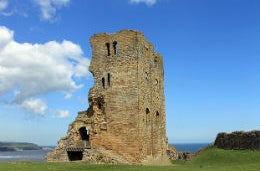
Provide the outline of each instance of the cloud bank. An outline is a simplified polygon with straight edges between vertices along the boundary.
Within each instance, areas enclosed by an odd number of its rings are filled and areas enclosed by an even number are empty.
[[[55,92],[59,92],[64,93],[65,98],[69,98],[74,91],[84,86],[81,84],[77,84],[75,80],[85,77],[89,74],[88,69],[90,62],[87,58],[84,57],[80,46],[70,41],[65,40],[61,42],[51,41],[41,44],[21,43],[14,41],[14,32],[4,26],[0,26],[0,97],[0,101],[15,105],[25,110],[38,115],[44,116],[48,107],[47,105],[39,96]]]
[[[8,0],[0,0],[0,12],[7,8],[8,6]]]
[[[156,0],[129,0],[129,2],[135,4],[144,3],[149,6],[151,6],[155,4],[156,2]]]
[[[56,14],[57,10],[58,10],[67,5],[70,3],[70,0],[29,0],[31,1],[26,1],[21,3],[26,4],[27,2],[27,6],[35,6],[39,7],[40,12],[40,16],[43,20],[48,21],[54,22],[57,18]],[[23,6],[17,2],[9,0],[0,0],[0,14],[6,16],[10,16],[16,13],[20,14],[21,15],[25,16],[29,15],[26,13],[29,11],[24,11],[22,10],[25,10]],[[21,13],[21,11],[22,11],[24,12]]]
[[[35,0],[35,3],[39,5],[41,10],[41,15],[42,19],[51,21],[55,19],[56,11],[58,9],[62,7],[67,5],[70,1],[71,0]]]
[[[53,117],[56,118],[68,118],[69,116],[69,111],[67,110],[57,110],[52,113],[54,113]]]

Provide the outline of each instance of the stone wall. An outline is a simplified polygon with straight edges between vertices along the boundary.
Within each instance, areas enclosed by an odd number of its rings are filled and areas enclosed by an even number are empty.
[[[169,159],[172,160],[177,160],[178,158],[178,152],[174,146],[172,145],[168,145],[167,154]]]
[[[66,161],[77,160],[93,162],[101,162],[92,159],[98,158],[102,158],[104,163],[118,163],[139,164],[152,163],[156,161],[165,162],[167,158],[167,142],[165,126],[164,85],[163,61],[161,56],[154,51],[153,47],[140,32],[134,31],[124,30],[114,34],[110,34],[102,33],[93,35],[90,40],[92,48],[92,60],[89,69],[94,77],[94,86],[88,93],[89,107],[87,111],[80,112],[74,122],[70,124],[67,136],[63,138],[58,142],[58,146],[50,153],[46,157],[46,161]]]
[[[214,145],[215,146],[222,149],[244,150],[246,149],[251,150],[260,150],[260,131],[242,132],[244,131],[237,131],[229,134],[225,133],[219,133],[216,138]]]

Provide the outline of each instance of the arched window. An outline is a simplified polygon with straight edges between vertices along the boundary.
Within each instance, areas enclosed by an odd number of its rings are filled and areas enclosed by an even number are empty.
[[[146,114],[149,114],[150,112],[149,108],[146,108]]]
[[[100,103],[98,103],[98,107],[101,111],[102,107],[102,104]]]
[[[149,116],[150,111],[149,108],[146,108],[146,124],[149,124],[150,122],[150,114]]]
[[[149,77],[148,72],[145,72],[144,75],[145,80],[148,81]]]
[[[86,127],[81,127],[79,130],[80,135],[82,140],[84,140],[89,141],[89,137],[88,130],[87,131]]]
[[[114,55],[118,56],[116,55],[118,55],[118,46],[116,41],[113,42]]]
[[[109,72],[107,78],[108,76],[107,80],[108,78],[108,86],[110,86],[110,74]]]
[[[155,115],[156,119],[156,122],[159,122],[160,120],[160,114],[157,110]]]
[[[155,57],[154,59],[154,63],[158,63],[159,62],[158,57]]]
[[[105,88],[105,79],[106,78],[102,77],[102,87]]]
[[[107,51],[107,56],[110,56],[110,44],[108,43],[106,43]]]

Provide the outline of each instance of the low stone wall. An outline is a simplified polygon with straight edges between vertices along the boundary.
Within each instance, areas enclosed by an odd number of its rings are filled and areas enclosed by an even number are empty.
[[[260,131],[249,131],[251,132],[235,131],[237,132],[227,133],[219,133],[216,138],[214,145],[215,146],[218,148],[224,149],[243,150],[247,150],[245,149],[252,150],[260,150]]]
[[[168,158],[171,160],[177,160],[178,158],[178,152],[174,146],[172,145],[168,145],[167,154]]]
[[[179,152],[178,155],[178,160],[186,160],[187,161],[192,159],[195,155],[194,153],[186,152]]]

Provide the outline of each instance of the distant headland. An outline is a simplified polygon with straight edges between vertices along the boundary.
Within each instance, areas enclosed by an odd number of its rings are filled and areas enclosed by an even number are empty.
[[[25,142],[0,142],[0,151],[16,151],[31,150],[39,150],[43,148],[41,147],[36,144]]]

